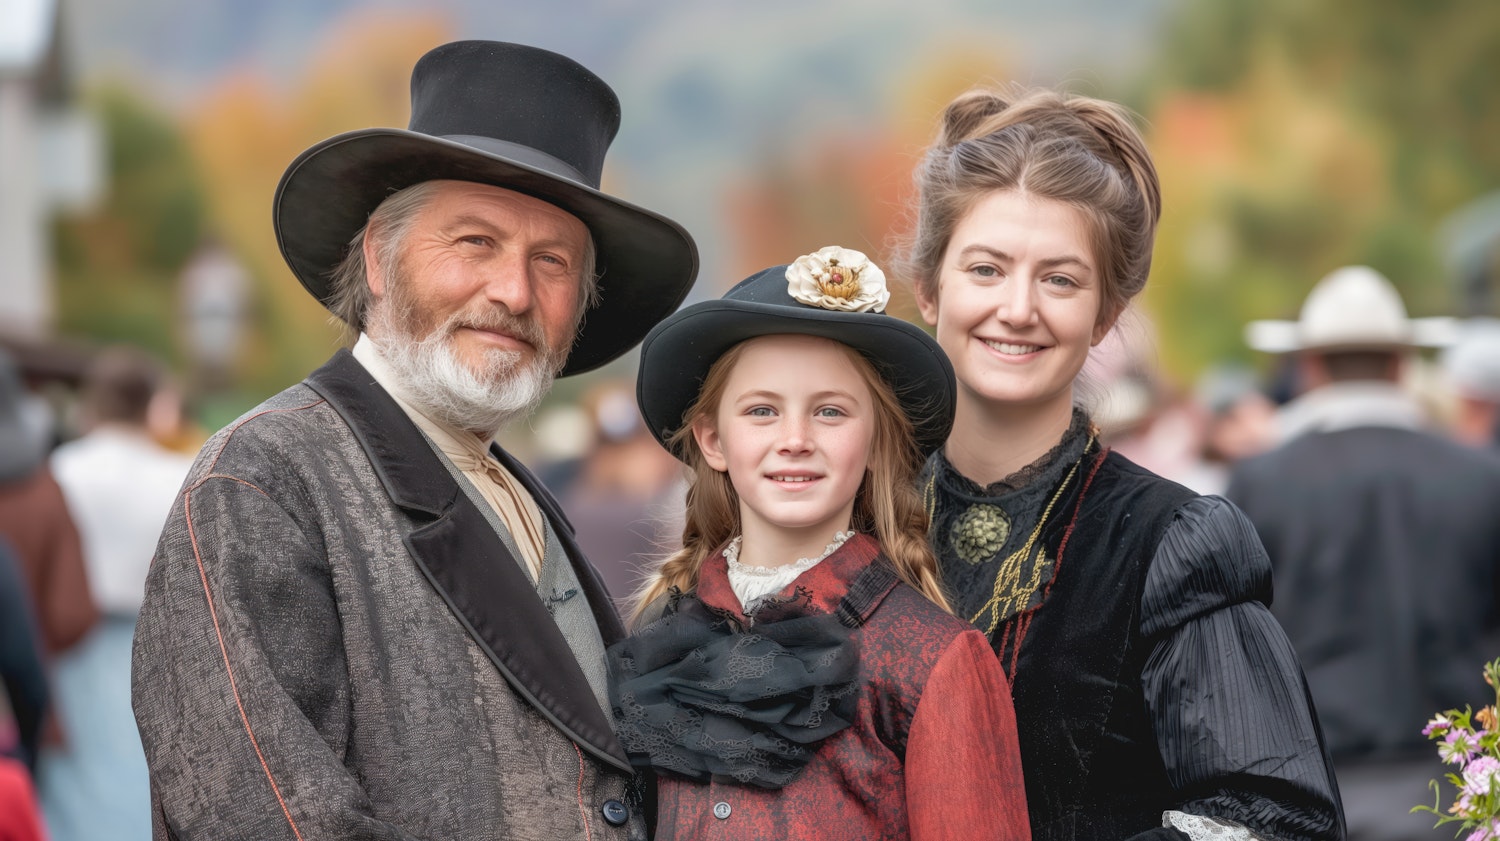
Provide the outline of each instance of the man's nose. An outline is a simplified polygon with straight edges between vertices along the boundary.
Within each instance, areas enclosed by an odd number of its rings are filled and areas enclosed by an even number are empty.
[[[530,309],[534,301],[533,278],[530,262],[524,254],[507,251],[485,266],[484,293],[489,301],[503,305],[511,314],[520,314]]]

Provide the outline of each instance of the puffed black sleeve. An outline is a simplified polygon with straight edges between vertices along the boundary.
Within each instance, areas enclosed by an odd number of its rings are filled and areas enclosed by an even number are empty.
[[[1142,597],[1141,632],[1155,644],[1142,676],[1144,695],[1162,757],[1180,804],[1174,810],[1233,821],[1260,837],[1282,839],[1343,839],[1344,821],[1332,769],[1301,667],[1282,629],[1270,613],[1271,577],[1268,559],[1250,522],[1234,505],[1219,497],[1196,497],[1180,507],[1156,551]]]

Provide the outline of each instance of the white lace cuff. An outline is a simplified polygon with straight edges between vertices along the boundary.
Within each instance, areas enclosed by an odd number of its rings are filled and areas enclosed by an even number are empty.
[[[1174,811],[1165,811],[1163,815],[1163,826],[1176,829],[1186,834],[1194,841],[1261,841],[1245,827],[1224,820]]]

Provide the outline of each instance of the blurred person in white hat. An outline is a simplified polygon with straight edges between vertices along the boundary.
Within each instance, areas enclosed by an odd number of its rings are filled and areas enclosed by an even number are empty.
[[[1500,499],[1500,460],[1459,445],[1432,429],[1418,401],[1401,387],[1402,368],[1414,350],[1451,342],[1457,324],[1450,319],[1411,319],[1391,281],[1369,267],[1337,269],[1313,287],[1296,322],[1254,322],[1246,330],[1248,342],[1259,351],[1296,354],[1301,392],[1281,413],[1279,447],[1236,465],[1225,494],[1250,517],[1270,557],[1277,595],[1272,607],[1301,659],[1339,779],[1351,841],[1440,837],[1430,816],[1408,814],[1411,807],[1432,800],[1427,782],[1442,773],[1420,724],[1436,712],[1486,697],[1480,669],[1500,644],[1500,519],[1494,516],[1495,499]]]
[[[1500,319],[1479,318],[1465,322],[1460,329],[1458,340],[1442,354],[1442,371],[1453,394],[1454,408],[1450,424],[1450,433],[1457,441],[1477,447],[1500,448]]]
[[[1409,318],[1400,294],[1387,278],[1368,266],[1347,266],[1329,273],[1311,290],[1302,307],[1298,321],[1268,320],[1251,321],[1245,331],[1247,343],[1255,350],[1270,353],[1294,353],[1302,393],[1283,409],[1276,435],[1282,443],[1310,430],[1329,430],[1362,423],[1370,415],[1416,428],[1429,423],[1420,404],[1402,391],[1400,386],[1409,354],[1418,349],[1439,347],[1452,343],[1457,322],[1450,318]]]

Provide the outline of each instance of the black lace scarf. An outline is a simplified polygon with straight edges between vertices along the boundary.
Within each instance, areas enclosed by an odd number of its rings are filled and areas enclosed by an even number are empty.
[[[850,632],[861,624],[871,604],[888,590],[896,574],[880,562],[862,571],[834,614],[804,612],[808,594],[800,590],[790,599],[762,601],[745,626],[734,615],[707,606],[693,594],[674,593],[662,617],[608,650],[611,695],[620,739],[634,764],[706,782],[717,775],[760,788],[779,789],[796,779],[813,756],[819,743],[851,725],[857,699],[860,651]]]

